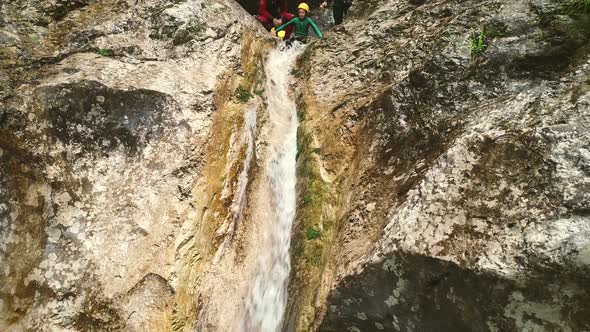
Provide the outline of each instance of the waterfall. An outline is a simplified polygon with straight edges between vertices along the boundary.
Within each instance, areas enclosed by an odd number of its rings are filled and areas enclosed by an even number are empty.
[[[287,287],[290,270],[290,258],[289,253],[292,225],[295,217],[296,197],[296,159],[298,122],[295,102],[289,98],[290,71],[298,55],[303,51],[304,47],[297,43],[291,48],[286,50],[275,50],[271,51],[265,64],[266,81],[265,90],[268,108],[270,130],[268,141],[268,156],[265,168],[265,179],[269,199],[265,203],[265,209],[268,216],[267,228],[261,236],[261,253],[258,259],[257,271],[245,304],[245,312],[242,322],[242,331],[276,332],[280,330],[287,302]]]

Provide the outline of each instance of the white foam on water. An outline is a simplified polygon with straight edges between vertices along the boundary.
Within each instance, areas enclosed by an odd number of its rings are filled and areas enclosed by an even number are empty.
[[[295,102],[289,98],[290,71],[298,55],[303,51],[304,47],[297,43],[291,48],[283,51],[277,50],[271,51],[265,63],[266,81],[265,89],[267,100],[270,130],[268,151],[269,156],[265,171],[266,183],[270,197],[265,208],[271,219],[267,224],[261,245],[265,246],[261,251],[258,261],[257,271],[249,294],[246,300],[245,314],[241,326],[241,331],[280,332],[287,301],[287,287],[290,270],[290,258],[289,253],[292,225],[295,217],[296,201],[296,170],[297,130],[298,122]]]

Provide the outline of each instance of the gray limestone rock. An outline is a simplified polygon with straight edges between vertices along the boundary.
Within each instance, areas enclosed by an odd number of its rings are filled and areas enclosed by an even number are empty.
[[[215,110],[215,91],[228,73],[236,74],[241,69],[242,33],[263,36],[255,20],[235,3],[228,1],[36,1],[27,1],[1,1],[0,6],[0,248],[0,330],[78,331],[99,330],[159,330],[170,327],[175,300],[177,245],[191,235],[180,232],[184,224],[192,225],[197,212],[195,187],[202,176],[203,155]]]
[[[383,2],[355,2],[348,21],[307,52],[302,83],[306,115],[303,124],[320,144],[318,155],[325,182],[342,196],[340,203],[323,202],[339,211],[337,231],[313,304],[316,314],[311,326],[322,331],[486,331],[581,331],[590,329],[588,312],[590,269],[587,252],[590,245],[589,193],[590,99],[588,41],[590,37],[587,13],[565,15],[558,1],[427,1],[418,6],[413,2],[392,0]],[[486,49],[480,53],[471,52],[470,37],[484,30]],[[375,202],[370,210],[366,202]]]

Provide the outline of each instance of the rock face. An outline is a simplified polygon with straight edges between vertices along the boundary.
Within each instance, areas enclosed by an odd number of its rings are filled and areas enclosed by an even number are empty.
[[[193,267],[186,257],[196,254],[185,246],[193,237],[201,210],[203,170],[211,154],[224,154],[223,149],[206,152],[220,110],[235,97],[234,92],[250,68],[250,57],[258,62],[256,41],[264,33],[239,5],[229,1],[2,1],[0,7],[0,186],[0,330],[29,330],[169,330],[173,321],[177,330],[190,329],[197,319],[185,313],[196,306],[197,298],[185,292],[197,287],[183,270]],[[240,120],[240,108],[236,106],[234,120],[215,126],[217,134],[230,131]],[[202,260],[213,254],[201,249]],[[204,271],[195,268],[194,275],[201,275]],[[201,240],[214,242],[211,236]]]
[[[590,329],[588,310],[590,267],[589,171],[590,159],[590,97],[589,16],[583,12],[568,11],[557,1],[425,1],[355,2],[347,22],[306,51],[302,65],[300,107],[306,118],[300,127],[309,150],[300,166],[303,171],[300,180],[301,201],[293,254],[296,266],[289,289],[292,296],[287,324],[289,329],[331,331],[581,331]],[[478,49],[476,42],[482,29],[485,47]]]
[[[285,331],[590,331],[590,81],[589,14],[559,1],[356,0],[344,24],[307,48],[293,73],[301,123],[298,134],[298,206],[292,241],[292,266]],[[263,191],[268,129],[265,102],[263,59],[271,43],[255,20],[233,1],[88,0],[21,0],[0,2],[0,267],[0,330],[78,331],[97,330],[239,331],[243,307],[269,221],[256,207],[269,198]]]

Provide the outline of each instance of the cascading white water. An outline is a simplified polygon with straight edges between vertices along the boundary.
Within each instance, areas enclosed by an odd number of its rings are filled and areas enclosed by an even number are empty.
[[[270,52],[265,65],[266,79],[266,91],[270,128],[268,142],[268,162],[265,169],[267,189],[270,198],[264,203],[269,219],[268,226],[260,244],[262,248],[253,285],[246,301],[246,308],[241,330],[246,331],[276,332],[280,330],[287,301],[287,286],[290,269],[290,261],[289,250],[292,225],[295,216],[296,196],[296,171],[297,129],[298,123],[295,102],[289,98],[289,88],[290,70],[299,54],[303,51],[303,46],[297,43],[288,50],[274,50]]]

